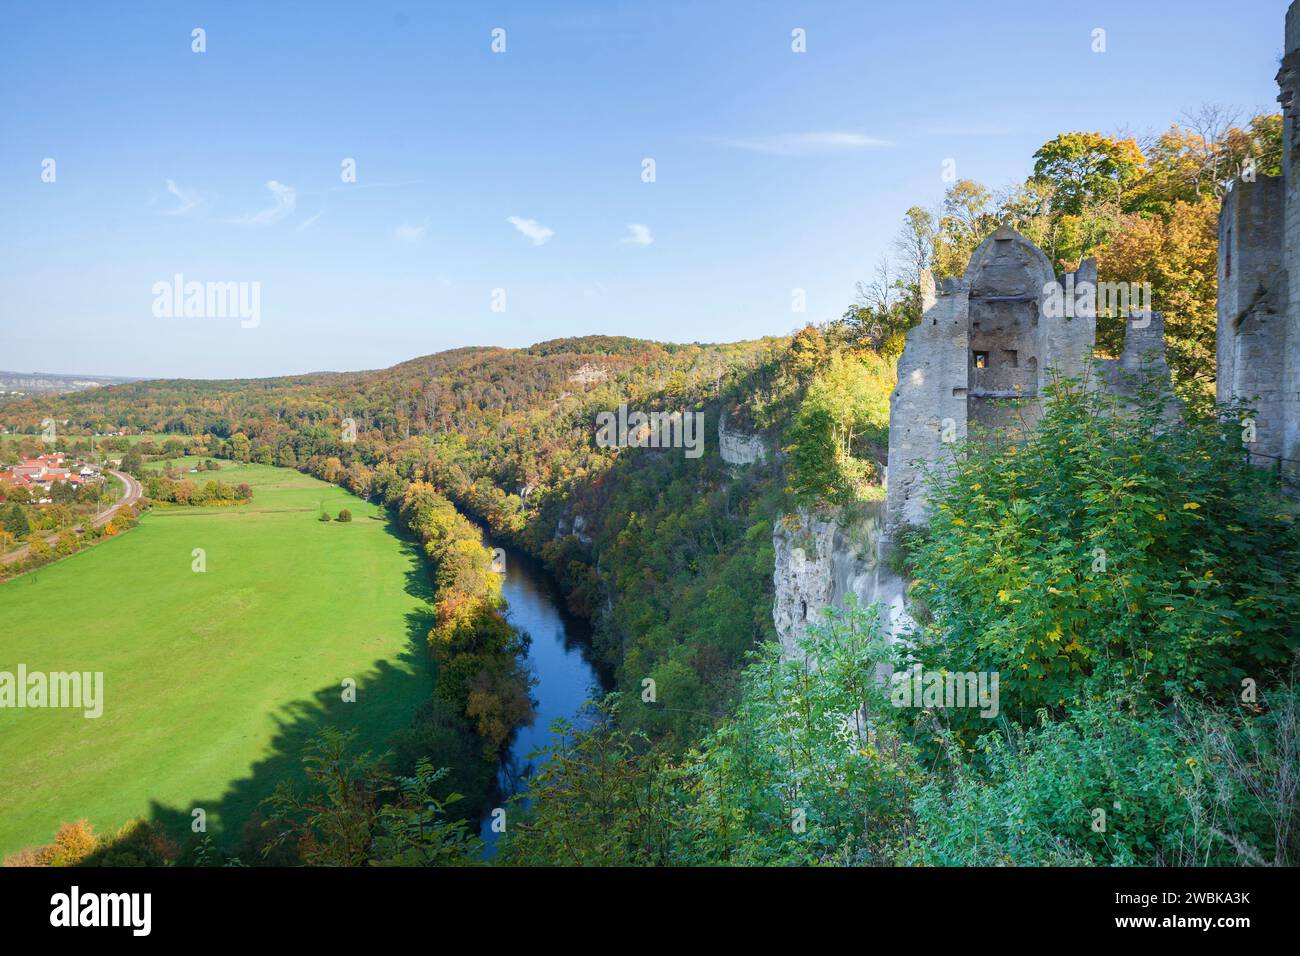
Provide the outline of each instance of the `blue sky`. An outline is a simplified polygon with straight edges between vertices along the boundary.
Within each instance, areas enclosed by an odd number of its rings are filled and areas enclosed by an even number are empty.
[[[408,3],[7,3],[0,7],[0,369],[150,376],[233,377],[381,367],[442,349],[475,344],[520,346],[555,337],[601,332],[677,341],[727,341],[780,333],[839,314],[890,244],[906,207],[940,200],[942,160],[955,158],[958,174],[997,187],[1025,177],[1037,146],[1066,129],[1157,131],[1204,101],[1273,111],[1286,0],[1094,2],[623,2]],[[152,286],[179,273],[188,281],[260,283],[260,322],[247,329],[235,318],[156,318]],[[356,159],[357,183],[340,181],[343,159]],[[807,53],[791,52],[792,29],[806,30]],[[806,289],[807,313],[791,311],[792,289]],[[492,29],[506,30],[506,52],[490,51]],[[193,28],[206,30],[206,53],[191,52]],[[1091,32],[1106,29],[1106,53],[1091,52]],[[55,159],[56,181],[41,182],[43,159]],[[642,182],[643,158],[654,158],[656,182]],[[492,290],[505,289],[505,312],[492,311]]]

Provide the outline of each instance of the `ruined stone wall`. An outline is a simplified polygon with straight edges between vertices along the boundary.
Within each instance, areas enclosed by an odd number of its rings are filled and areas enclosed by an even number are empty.
[[[959,280],[950,280],[941,295],[930,295],[920,323],[907,333],[904,351],[899,361],[896,389],[891,396],[887,483],[888,512],[893,519],[916,525],[924,521],[923,463],[941,464],[946,442],[963,440],[967,433],[968,350],[967,294]]]
[[[948,452],[944,445],[966,438],[970,424],[986,429],[1016,429],[1037,419],[1041,408],[1039,397],[1046,380],[1050,355],[1077,370],[1083,366],[1074,337],[1082,332],[1090,351],[1092,326],[1087,319],[1073,320],[1066,333],[1044,319],[1044,301],[1056,278],[1043,251],[1004,225],[983,240],[974,252],[962,278],[946,278],[937,296],[928,285],[920,324],[908,332],[898,368],[898,384],[891,398],[890,438],[887,498],[890,522],[925,524],[925,470],[942,468]]]
[[[1300,459],[1300,178],[1296,174],[1300,151],[1297,121],[1300,101],[1300,10],[1294,2],[1287,13],[1285,32],[1286,52],[1276,78],[1284,121],[1282,178],[1257,175],[1251,181],[1237,180],[1224,199],[1219,221],[1216,396],[1219,401],[1245,400],[1257,408],[1255,441],[1252,447],[1260,466],[1276,468],[1275,458]],[[1300,463],[1284,462],[1281,471],[1293,478],[1300,478]]]
[[[1043,368],[1042,312],[1046,289],[1054,280],[1054,272],[1042,251],[1007,227],[1001,227],[981,243],[972,256],[963,278],[969,288],[968,319],[971,340],[970,371],[970,397],[974,400],[1032,398],[1039,393]],[[988,404],[976,401],[975,421]]]
[[[1219,219],[1218,302],[1216,397],[1221,403],[1235,398],[1254,401],[1257,409],[1255,451],[1265,455],[1283,455],[1285,419],[1282,403],[1284,364],[1287,335],[1286,307],[1289,296],[1283,262],[1284,234],[1284,180],[1263,175],[1254,182],[1238,181],[1225,198]]]
[[[1281,360],[1283,364],[1279,399],[1281,444],[1283,457],[1300,460],[1300,260],[1300,178],[1297,174],[1297,163],[1300,159],[1300,132],[1296,126],[1300,102],[1295,95],[1300,83],[1300,8],[1294,2],[1287,11],[1285,30],[1285,54],[1278,78],[1284,118],[1283,169],[1285,200],[1283,267],[1287,274],[1296,276],[1296,281],[1288,283],[1286,291],[1286,331]],[[1292,464],[1288,472],[1294,475],[1300,467]]]
[[[1064,290],[1063,297],[1075,304],[1069,315],[1055,316],[1045,313],[1040,323],[1040,365],[1043,378],[1039,388],[1046,384],[1046,376],[1052,371],[1063,377],[1088,378],[1091,372],[1090,364],[1096,339],[1096,289],[1098,276],[1096,260],[1091,258],[1084,261],[1076,272],[1062,275],[1056,282]]]
[[[1132,324],[1121,359],[1106,363],[1098,382],[1091,374],[1096,328],[1096,261],[1087,259],[1076,272],[1057,278],[1042,250],[1004,225],[979,244],[962,279],[947,279],[940,294],[923,293],[924,307],[921,323],[907,333],[891,407],[887,499],[889,524],[923,525],[926,521],[926,470],[941,470],[951,452],[945,444],[967,437],[969,427],[1005,431],[1031,427],[1042,413],[1046,387],[1052,375],[1076,377],[1124,395],[1135,388],[1135,373],[1153,374],[1172,399],[1161,316]]]

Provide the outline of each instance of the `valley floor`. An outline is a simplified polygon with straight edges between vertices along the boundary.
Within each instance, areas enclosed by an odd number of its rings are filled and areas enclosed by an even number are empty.
[[[69,709],[0,709],[0,855],[50,840],[60,823],[84,817],[103,834],[141,815],[162,822],[180,840],[189,835],[192,809],[205,809],[209,833],[231,844],[243,822],[279,780],[298,774],[302,740],[325,724],[359,730],[361,748],[381,751],[387,734],[407,724],[418,705],[429,698],[432,676],[425,651],[427,583],[415,547],[395,534],[382,510],[337,487],[288,469],[227,463],[212,477],[253,486],[255,499],[240,507],[155,509],[131,532],[0,586],[0,672],[102,671],[105,712],[95,720]],[[321,506],[334,515],[345,506],[355,515],[352,523],[318,521]],[[343,703],[343,681],[356,680],[356,703]],[[194,571],[195,549],[202,549],[206,571]]]

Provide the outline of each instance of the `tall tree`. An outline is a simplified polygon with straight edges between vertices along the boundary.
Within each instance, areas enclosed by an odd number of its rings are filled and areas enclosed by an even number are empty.
[[[1079,214],[1087,206],[1109,201],[1122,204],[1127,190],[1145,167],[1146,161],[1136,141],[1132,139],[1118,139],[1094,132],[1072,132],[1058,135],[1041,147],[1035,154],[1034,178],[1053,185],[1053,204],[1064,213]]]

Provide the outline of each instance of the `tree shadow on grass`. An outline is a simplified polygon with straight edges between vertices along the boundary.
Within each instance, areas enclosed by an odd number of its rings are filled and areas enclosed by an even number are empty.
[[[357,738],[350,750],[357,755],[366,750],[376,755],[388,751],[390,735],[409,726],[418,708],[432,697],[433,671],[426,638],[433,624],[433,590],[420,546],[399,533],[391,521],[385,530],[399,541],[403,554],[412,558],[401,585],[406,593],[421,599],[422,605],[406,614],[407,639],[398,659],[375,659],[362,674],[340,674],[336,683],[317,689],[309,699],[288,702],[272,717],[276,726],[265,757],[257,761],[249,775],[233,782],[220,795],[198,795],[184,807],[152,801],[146,818],[182,845],[191,839],[195,808],[205,810],[208,832],[217,846],[228,852],[236,851],[246,824],[282,781],[305,785],[302,760],[305,743],[328,726],[357,732]],[[356,681],[355,702],[344,702],[342,682],[349,677]],[[251,859],[242,862],[255,865],[263,861]]]

